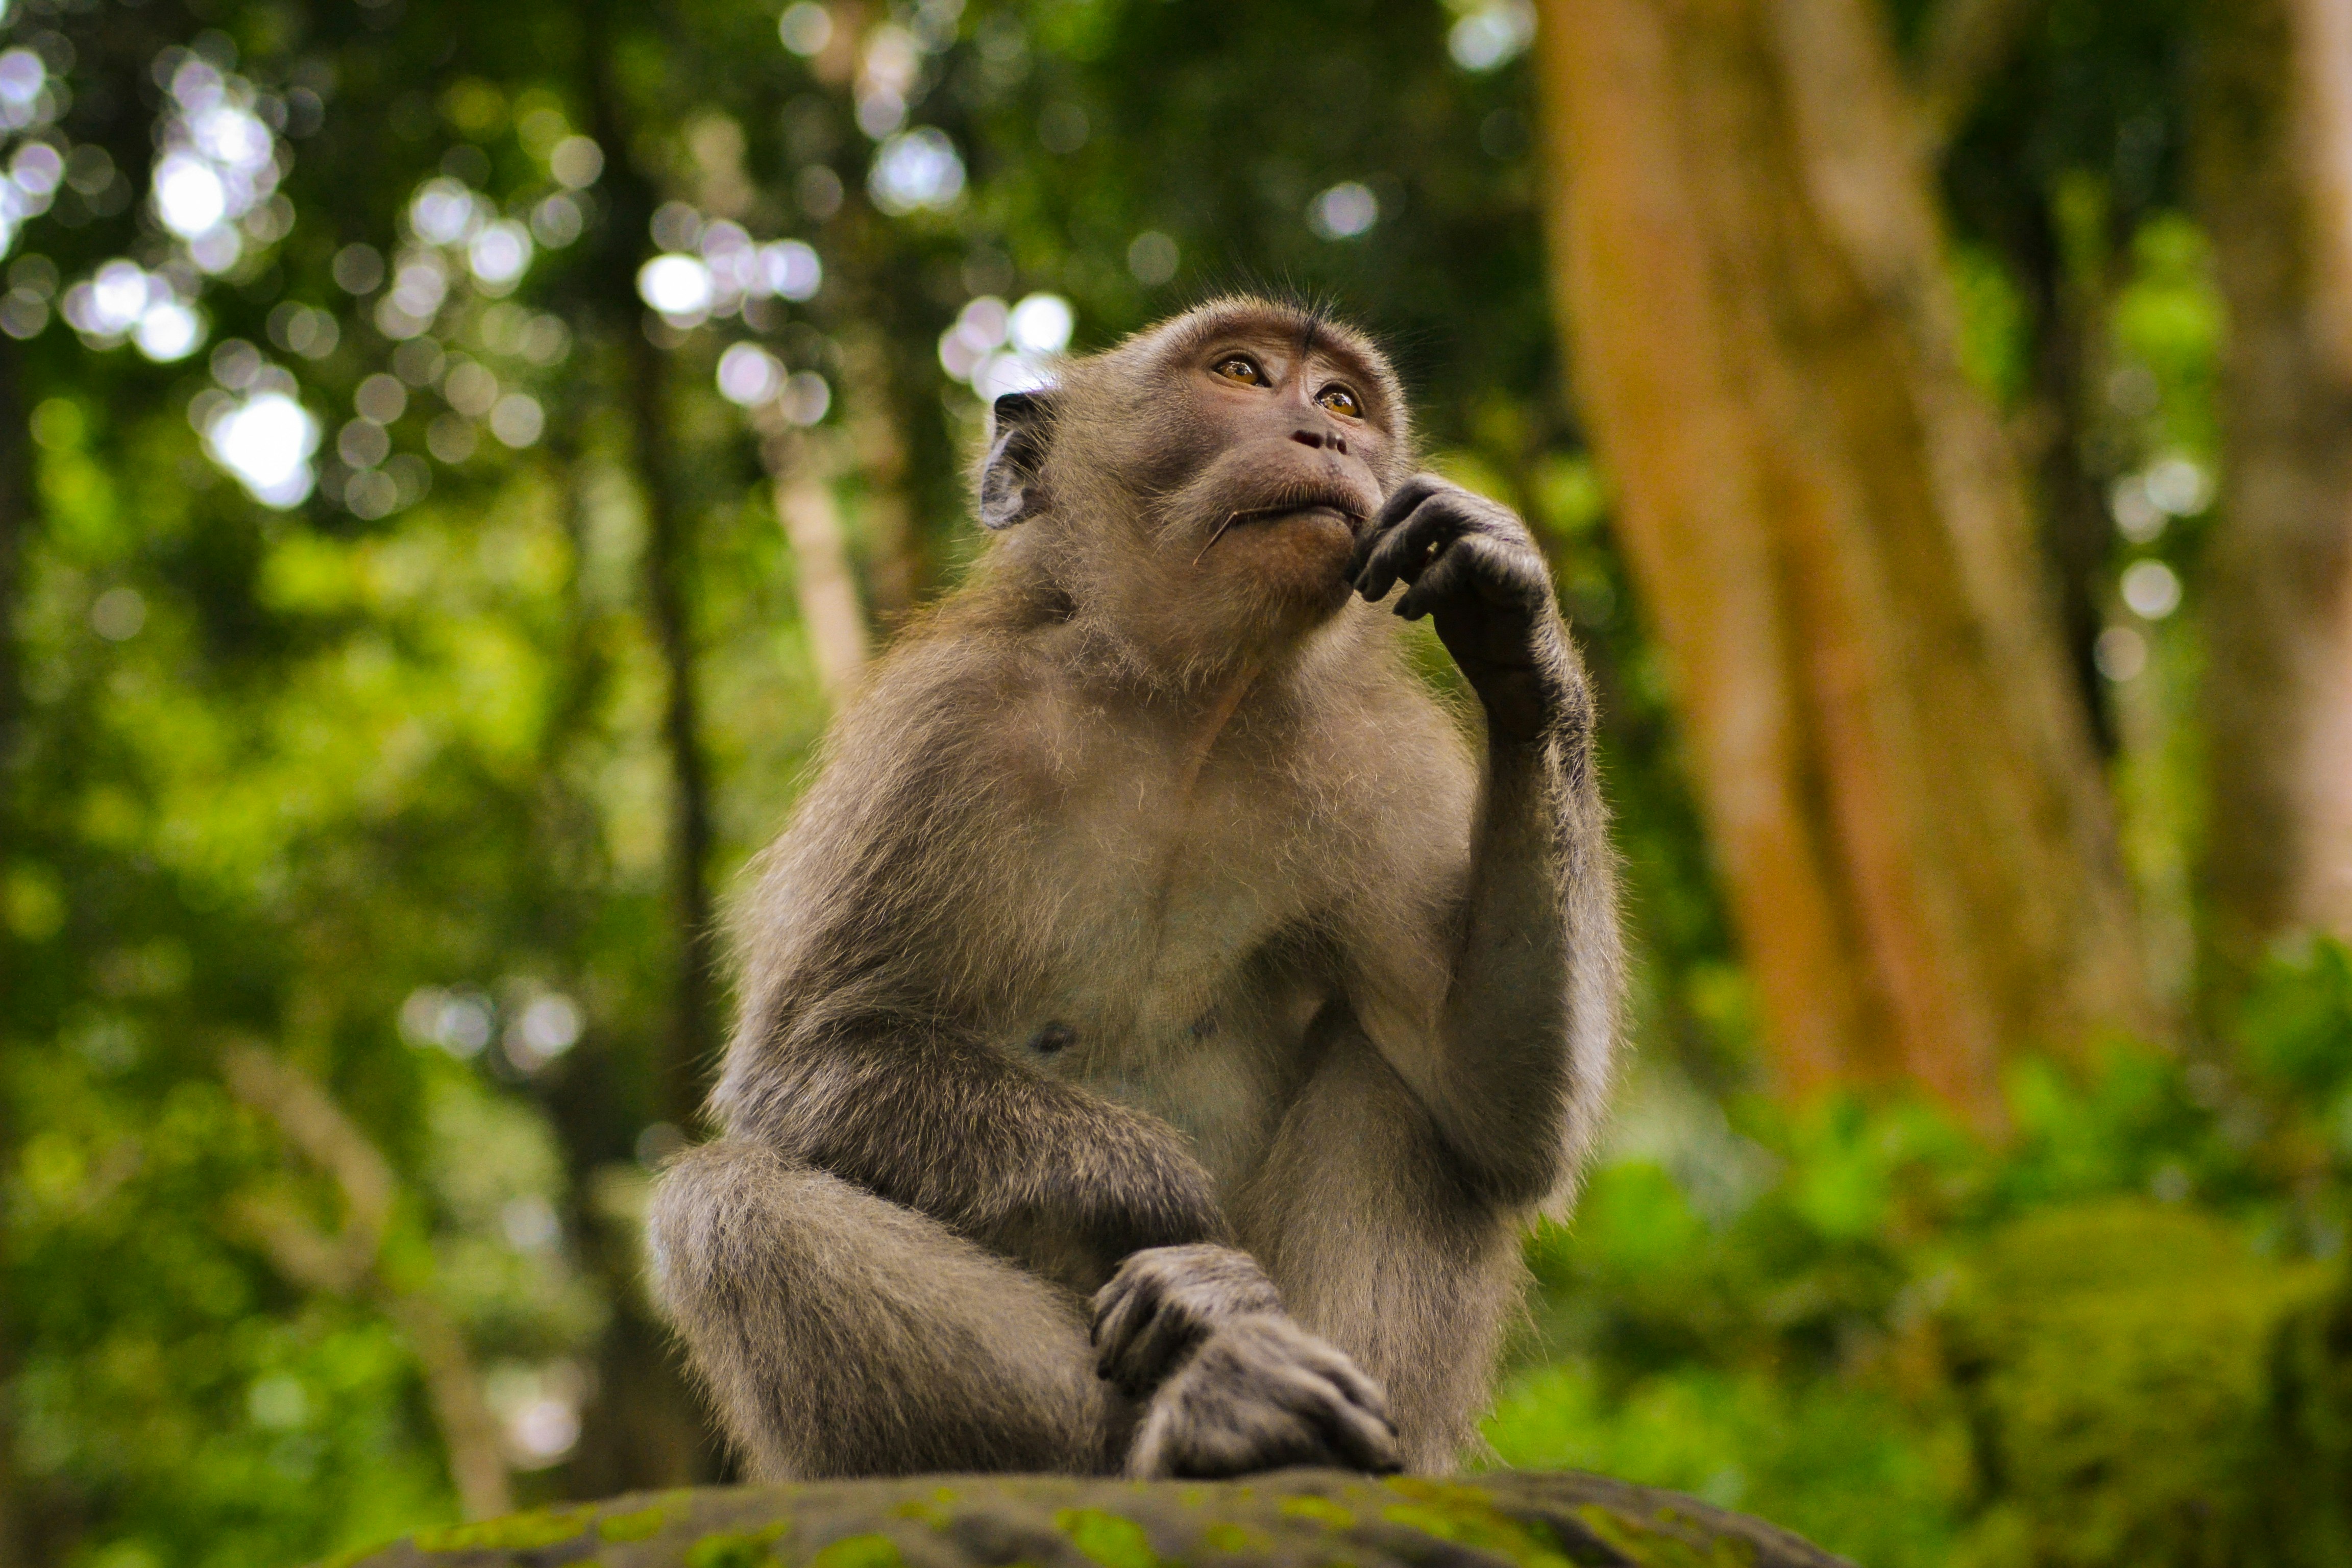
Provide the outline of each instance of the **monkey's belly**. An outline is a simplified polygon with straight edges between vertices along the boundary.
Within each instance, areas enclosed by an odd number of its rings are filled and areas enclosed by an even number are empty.
[[[1197,1157],[1226,1193],[1234,1191],[1256,1170],[1293,1094],[1303,1066],[1303,1043],[1323,998],[1304,981],[1248,984],[1240,976],[1205,1006],[1192,1009],[1189,998],[1147,998],[1144,1007],[1097,1011],[1066,1003],[1062,1010],[1073,1016],[1042,1021],[1024,1044],[1042,1070],[1165,1121],[1184,1134]],[[1173,1013],[1148,1005],[1153,1001],[1180,1003]],[[1124,1013],[1119,1029],[1104,1012]]]

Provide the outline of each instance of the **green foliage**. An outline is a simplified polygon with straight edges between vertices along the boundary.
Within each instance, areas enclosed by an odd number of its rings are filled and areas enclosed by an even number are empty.
[[[586,1530],[589,1517],[581,1510],[546,1510],[518,1514],[420,1533],[416,1538],[418,1548],[428,1552],[457,1552],[482,1550],[535,1550],[557,1545],[578,1539]]]
[[[2001,1148],[1978,1143],[1921,1108],[1832,1103],[1791,1119],[1761,1103],[1740,1106],[1738,1128],[1774,1173],[1732,1213],[1708,1212],[1664,1163],[1625,1159],[1600,1172],[1571,1228],[1540,1235],[1529,1253],[1544,1289],[1542,1349],[1512,1381],[1486,1428],[1498,1458],[1514,1465],[1568,1464],[1685,1489],[1774,1519],[1878,1568],[1927,1563],[2312,1565],[2334,1562],[2352,1526],[2352,1284],[2342,1252],[2352,1148],[2336,1136],[2342,1087],[2352,1076],[2352,994],[2344,946],[2325,942],[2276,959],[2246,1005],[2242,1074],[2119,1047],[2088,1082],[2030,1063],[2011,1082],[2014,1136]]]
[[[711,385],[720,347],[751,340],[838,393],[820,434],[861,449],[847,348],[869,333],[882,370],[859,390],[903,445],[914,534],[892,563],[880,480],[843,479],[851,557],[869,591],[896,565],[933,592],[978,549],[961,500],[981,403],[940,370],[939,339],[972,296],[1061,291],[1093,347],[1213,289],[1262,282],[1325,296],[1397,342],[1435,461],[1530,515],[1596,679],[1634,938],[1634,1032],[1657,1069],[1640,1084],[1575,1226],[1535,1241],[1542,1329],[1488,1428],[1500,1455],[1655,1479],[1779,1518],[1879,1568],[1946,1562],[2326,1563],[2351,1559],[2352,1336],[2339,1255],[2352,1215],[2352,961],[2334,946],[2281,957],[2254,994],[2236,1055],[2188,1064],[2120,1049],[2089,1082],[2027,1063],[2011,1082],[2013,1140],[1990,1152],[1920,1108],[1831,1104],[1792,1116],[1751,1098],[1757,1006],[1731,946],[1681,764],[1670,672],[1643,627],[1552,348],[1527,61],[1472,71],[1447,57],[1448,28],[1495,6],[1328,0],[908,0],[863,12],[920,40],[907,112],[952,137],[971,178],[959,205],[888,218],[866,198],[863,89],[781,48],[775,5],[18,0],[0,28],[75,60],[69,134],[144,180],[161,54],[197,44],[286,104],[288,230],[203,286],[210,329],[290,367],[331,451],[365,379],[397,368],[375,306],[333,270],[347,245],[399,255],[424,182],[452,177],[518,221],[557,192],[550,154],[567,135],[597,137],[606,170],[509,296],[454,280],[434,339],[544,405],[544,438],[424,463],[449,383],[416,374],[385,436],[431,482],[373,517],[328,494],[266,510],[223,476],[189,422],[211,367],[82,346],[59,322],[0,350],[34,459],[0,689],[0,1160],[7,1498],[33,1560],[88,1568],[285,1563],[456,1521],[444,1435],[395,1294],[432,1304],[459,1328],[502,1420],[551,1400],[590,1423],[572,1464],[518,1472],[526,1502],[676,1477],[678,1411],[640,1398],[662,1352],[644,1321],[635,1218],[668,1129],[660,1075],[679,973],[667,659],[646,584],[666,572],[680,585],[713,831],[704,871],[724,883],[788,809],[826,713],[748,422]],[[1945,167],[1966,363],[1978,383],[2074,457],[2090,493],[2169,453],[2212,464],[2219,320],[2201,236],[2179,212],[2183,28],[2177,1],[2056,0],[1960,134]],[[335,1290],[294,1277],[254,1222],[266,1210],[337,1236],[350,1194],[222,1080],[222,1050],[258,1042],[318,1084],[382,1160],[394,1192],[364,1279]],[[665,201],[817,246],[829,280],[816,299],[683,329],[645,317],[633,284]],[[2159,910],[2184,903],[2179,761],[2158,743],[2124,763],[2130,851]],[[155,256],[143,202],[100,213],[71,187],[15,238],[73,281],[112,255]],[[1339,182],[1362,182],[1381,214],[1365,235],[1318,235],[1308,205]],[[1085,1510],[1062,1527],[1097,1563],[1145,1561],[1134,1525]],[[534,1003],[572,1005],[578,1041],[551,1059],[515,1046]],[[1487,1535],[1426,1496],[1393,1505],[1532,1562],[1541,1540]],[[692,1549],[707,1568],[771,1560],[767,1537],[714,1536]],[[290,305],[336,323],[316,357],[288,346]],[[649,497],[684,520],[675,559],[653,562]],[[2142,550],[2189,565],[2202,525],[2188,518]],[[1291,1515],[1348,1530],[1349,1510],[1301,1498]],[[1434,682],[1454,674],[1424,627],[1414,649]],[[887,1540],[860,1537],[826,1561],[884,1561]],[[604,1521],[608,1541],[658,1526],[652,1510]],[[1925,37],[1927,5],[1897,0],[1902,37]],[[652,385],[633,369],[647,335],[666,347]],[[2094,505],[2101,572],[2125,555]]]

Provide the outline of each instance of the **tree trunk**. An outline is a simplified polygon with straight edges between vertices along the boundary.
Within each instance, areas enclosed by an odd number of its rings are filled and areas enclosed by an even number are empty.
[[[919,586],[910,503],[907,489],[909,460],[896,404],[887,340],[870,321],[853,321],[841,328],[845,423],[853,452],[866,486],[861,518],[867,552],[868,577],[875,616],[887,628],[894,627],[913,609]]]
[[[630,25],[663,26],[667,13],[635,11],[604,0],[580,9],[579,69],[593,131],[608,156],[603,191],[608,203],[586,287],[612,356],[603,362],[627,384],[600,389],[627,422],[622,459],[632,466],[646,510],[643,597],[668,686],[662,728],[672,786],[667,865],[676,965],[667,1026],[651,1050],[651,1093],[608,1068],[606,1083],[582,1087],[565,1112],[567,1133],[576,1139],[586,1125],[627,1117],[635,1132],[656,1119],[688,1130],[697,1120],[717,1041],[716,933],[707,867],[712,836],[709,771],[700,740],[687,586],[692,540],[678,501],[672,428],[664,395],[668,365],[641,329],[646,315],[635,288],[656,198],[651,184],[631,162],[637,145],[618,57]],[[615,1315],[598,1351],[599,1387],[584,1414],[582,1443],[566,1472],[567,1485],[599,1491],[627,1486],[676,1486],[723,1475],[723,1464],[703,1441],[698,1401],[688,1387],[644,1290],[642,1240],[635,1226],[601,1214],[584,1232],[583,1261],[609,1283]],[[575,1178],[623,1152],[574,1146]]]
[[[1785,1087],[1800,1091],[1841,1079],[1914,1079],[1987,1125],[1999,1122],[1998,1066],[2017,1047],[2074,1050],[2100,1027],[2152,1026],[2129,895],[2083,710],[2070,689],[2032,557],[2022,489],[1991,415],[1963,376],[1918,125],[1875,14],[1860,0],[1546,0],[1539,38],[1556,291],[1596,450],[1616,486],[1618,532],[1672,662],[1718,860]]]
[[[34,478],[27,415],[21,381],[22,354],[15,341],[0,335],[0,861],[14,850],[20,804],[15,776],[23,716],[15,625],[23,552],[32,527]],[[18,1361],[14,1303],[0,1299],[0,1568],[16,1568],[27,1560],[24,1546],[23,1511],[15,1461],[15,1384]],[[17,1153],[15,1106],[0,1086],[0,1164],[14,1171]],[[0,963],[0,987],[5,984],[5,963]]]
[[[837,463],[835,439],[809,435],[791,426],[779,406],[772,402],[754,413],[762,464],[770,478],[774,508],[791,550],[799,616],[808,637],[819,687],[828,702],[842,700],[862,673],[870,651],[867,627],[849,563],[843,525],[833,487]]]
[[[660,352],[638,331],[624,338],[632,385],[628,401],[635,461],[647,521],[640,566],[646,605],[667,687],[662,730],[671,776],[667,861],[677,957],[667,1035],[660,1066],[660,1112],[680,1129],[691,1127],[698,1118],[710,1053],[717,1038],[715,974],[718,958],[708,863],[712,839],[709,780],[701,744],[693,639],[686,598],[692,542],[674,489],[667,420],[661,406],[667,369]]]
[[[635,287],[638,262],[655,205],[655,193],[646,175],[633,165],[634,130],[615,72],[613,6],[601,5],[589,9],[586,47],[593,123],[597,139],[610,153],[604,186],[609,205],[598,262],[600,303],[621,355],[630,462],[638,482],[646,524],[641,567],[646,610],[667,685],[662,732],[671,773],[668,871],[678,954],[667,1037],[658,1064],[658,1113],[681,1130],[696,1124],[716,1038],[717,935],[707,868],[712,839],[709,781],[699,733],[693,640],[687,603],[692,538],[677,494],[673,434],[666,407],[667,360],[639,328],[645,315]]]
[[[2352,0],[2214,0],[2206,6],[2197,174],[2230,323],[2221,389],[2226,470],[2210,568],[2205,719],[2209,738],[2210,815],[2204,867],[2212,994],[2226,998],[2266,942],[2288,930],[2317,928],[2352,935]]]
[[[15,620],[23,553],[31,528],[34,506],[34,477],[28,419],[21,382],[22,352],[14,341],[0,335],[0,782],[7,779],[16,754],[23,710]],[[0,807],[14,806],[12,795]]]

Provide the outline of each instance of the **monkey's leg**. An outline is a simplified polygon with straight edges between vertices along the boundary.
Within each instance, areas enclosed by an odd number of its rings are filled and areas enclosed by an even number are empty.
[[[1423,1473],[1450,1471],[1476,1437],[1475,1422],[1486,1403],[1503,1328],[1525,1284],[1517,1236],[1524,1215],[1498,1209],[1473,1191],[1428,1114],[1362,1034],[1351,1025],[1336,1033],[1318,1070],[1287,1113],[1235,1216],[1244,1244],[1265,1266],[1297,1323],[1338,1346],[1383,1387],[1405,1467]]]
[[[1097,1376],[1083,1306],[1075,1296],[1013,1266],[927,1217],[754,1143],[723,1138],[688,1152],[662,1177],[649,1218],[658,1290],[732,1436],[761,1478],[808,1478],[949,1470],[1044,1470],[1093,1473],[1117,1468],[1131,1417],[1124,1401]]]

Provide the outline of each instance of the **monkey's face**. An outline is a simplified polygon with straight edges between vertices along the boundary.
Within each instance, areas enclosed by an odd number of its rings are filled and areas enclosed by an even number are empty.
[[[1247,626],[1290,631],[1325,619],[1347,600],[1345,570],[1359,531],[1380,505],[1402,446],[1395,381],[1377,354],[1360,340],[1313,318],[1275,307],[1247,304],[1207,309],[1143,340],[1149,353],[1135,378],[1147,406],[1136,408],[1127,458],[1144,494],[1157,565],[1181,579],[1186,598],[1223,605]]]
[[[1406,413],[1395,376],[1380,353],[1358,334],[1297,310],[1249,299],[1213,302],[1099,355],[1070,363],[1056,390],[998,400],[996,439],[982,482],[982,521],[996,528],[1033,516],[1046,521],[1064,580],[1146,640],[1211,649],[1295,636],[1336,614],[1350,592],[1345,574],[1358,534],[1407,466]]]

